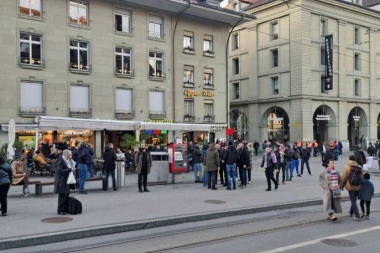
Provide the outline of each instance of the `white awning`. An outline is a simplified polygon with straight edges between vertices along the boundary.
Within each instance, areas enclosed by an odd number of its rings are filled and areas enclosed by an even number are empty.
[[[18,131],[33,131],[37,128],[37,124],[15,124],[15,130]],[[1,130],[4,131],[8,131],[9,127],[9,124],[1,124]]]
[[[142,130],[170,130],[191,131],[205,131],[209,132],[211,129],[211,125],[209,124],[196,124],[176,123],[163,123],[145,122],[141,122],[139,128]]]
[[[95,130],[135,130],[138,125],[138,122],[132,121],[109,120],[95,119],[88,119],[74,118],[60,117],[38,116],[35,120],[39,128],[48,128],[51,130],[61,130],[72,129]]]

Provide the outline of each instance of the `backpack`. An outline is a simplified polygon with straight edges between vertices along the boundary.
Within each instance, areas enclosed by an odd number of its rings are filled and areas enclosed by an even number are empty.
[[[72,197],[69,197],[67,207],[67,213],[75,215],[77,214],[81,214],[82,212],[82,203],[78,200]]]
[[[361,176],[362,174],[362,168],[360,166],[356,165],[352,165],[350,168],[350,173],[349,171],[348,179],[349,183],[353,186],[359,186],[362,182],[363,181]]]

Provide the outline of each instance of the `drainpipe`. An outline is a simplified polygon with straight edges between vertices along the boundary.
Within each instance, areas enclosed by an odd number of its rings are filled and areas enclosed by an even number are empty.
[[[188,4],[183,10],[178,13],[178,16],[174,26],[174,29],[172,33],[172,85],[172,98],[173,96],[172,110],[173,120],[175,124],[176,122],[176,91],[175,72],[176,74],[175,67],[175,39],[176,29],[179,21],[181,17],[187,9],[191,7],[191,5],[190,0],[188,0]],[[173,140],[175,140],[175,136],[173,136]]]
[[[228,67],[229,59],[228,60],[229,52],[229,42],[231,35],[236,27],[244,18],[244,13],[241,17],[241,19],[234,24],[229,33],[228,36],[226,44],[226,50],[225,54],[226,62],[226,69],[225,73],[226,77],[226,101],[227,101],[226,105],[227,121],[227,128],[229,128],[230,124],[230,114],[229,109],[230,105],[229,96],[229,71]],[[239,68],[240,66],[240,61],[239,63]]]

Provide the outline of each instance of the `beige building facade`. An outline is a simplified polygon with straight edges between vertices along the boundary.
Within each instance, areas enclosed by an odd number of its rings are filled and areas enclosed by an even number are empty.
[[[155,1],[141,0],[117,1],[95,0],[91,1],[49,0],[22,1],[4,0],[0,7],[0,44],[3,59],[0,63],[0,121],[2,125],[0,136],[1,143],[7,142],[7,121],[15,119],[17,135],[33,146],[33,138],[37,127],[39,142],[46,141],[51,144],[56,141],[64,141],[70,144],[77,138],[94,143],[99,153],[104,142],[110,141],[117,145],[122,134],[131,131],[135,134],[145,131],[149,144],[174,142],[178,139],[201,141],[225,136],[227,107],[225,102],[227,92],[226,61],[226,47],[230,27],[236,23],[244,20],[243,15],[237,12],[223,10],[212,5],[201,4],[196,1],[177,1],[165,0]],[[121,127],[109,127],[104,122],[97,124],[94,119],[108,120]],[[147,122],[152,124],[141,128],[139,122]],[[39,128],[40,121],[43,121],[44,128]]]
[[[342,141],[346,149],[359,143],[362,135],[370,140],[379,140],[380,98],[379,90],[380,82],[380,13],[366,8],[359,3],[325,0],[310,0],[280,1],[275,0],[258,2],[246,11],[256,16],[256,20],[246,23],[234,30],[232,42],[230,46],[230,123],[237,131],[241,138],[287,142],[315,140],[321,143],[337,139]],[[333,39],[332,61],[333,65],[333,90],[326,90],[325,84],[326,80],[325,36],[332,35]]]

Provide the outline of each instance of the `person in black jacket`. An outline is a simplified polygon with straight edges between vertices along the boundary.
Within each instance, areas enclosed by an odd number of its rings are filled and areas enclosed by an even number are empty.
[[[238,159],[237,164],[239,168],[239,173],[241,177],[241,184],[239,185],[242,189],[246,187],[247,183],[247,169],[249,168],[250,164],[250,158],[248,149],[244,147],[244,145],[241,141],[238,145]]]
[[[11,166],[7,163],[0,157],[0,201],[2,216],[7,216],[7,195],[13,178]]]
[[[61,157],[57,163],[57,167],[56,171],[55,178],[54,192],[58,194],[58,203],[57,214],[62,215],[66,215],[67,210],[67,206],[70,192],[70,187],[67,183],[68,178],[71,171],[76,171],[75,165],[75,161],[71,159],[72,155],[71,151],[66,149],[62,153]]]
[[[201,182],[200,178],[202,174],[202,164],[203,160],[202,157],[202,153],[200,150],[199,146],[196,144],[194,145],[193,145],[191,150],[192,161],[194,173],[194,182],[197,183]]]
[[[278,164],[278,171],[276,174],[276,181],[279,182],[279,176],[281,169],[282,171],[282,184],[285,184],[285,178],[287,161],[287,157],[285,146],[284,144],[281,144],[279,148],[275,150],[275,153]]]
[[[108,190],[108,183],[109,175],[111,174],[113,189],[115,192],[117,189],[115,174],[115,171],[116,167],[115,163],[117,159],[117,157],[116,153],[113,149],[113,145],[112,143],[108,143],[104,153],[103,152],[104,168],[106,175],[104,181],[105,179],[104,191]]]
[[[330,143],[329,148],[327,148],[326,152],[323,156],[323,161],[322,166],[326,167],[326,169],[328,165],[327,161],[335,159],[334,158],[333,152],[334,146],[335,145],[331,144]]]
[[[223,162],[224,150],[225,152],[224,145],[221,143],[219,143],[215,146],[219,154],[220,162],[219,174],[220,178],[220,182],[223,186],[227,186],[227,180],[226,167],[224,163]]]
[[[231,186],[233,186],[233,189],[236,190],[236,177],[237,172],[236,168],[237,164],[237,152],[234,145],[232,141],[228,141],[228,148],[225,150],[223,159],[226,166],[228,182],[227,190],[231,190]]]
[[[275,185],[275,190],[279,189],[278,188],[278,183],[274,177],[274,170],[276,169],[277,165],[277,160],[275,155],[272,151],[270,147],[267,147],[265,150],[265,154],[263,155],[263,159],[261,164],[261,168],[265,169],[265,173],[267,180],[267,184],[268,186],[266,190],[264,191],[271,191],[271,182],[272,180]]]
[[[311,172],[309,164],[310,154],[309,150],[306,148],[306,144],[305,146],[304,144],[300,152],[301,166],[301,174],[299,175],[303,175],[304,166],[306,163],[306,165],[309,175],[312,175]]]
[[[359,146],[358,145],[356,152],[355,150],[354,155],[358,164],[359,164],[362,168],[365,163],[366,165],[366,157],[361,147]]]
[[[79,193],[82,194],[87,194],[87,191],[85,191],[84,186],[85,186],[85,182],[87,179],[87,172],[88,156],[88,152],[87,148],[86,143],[82,142],[80,146],[78,152],[78,160],[79,188]]]

